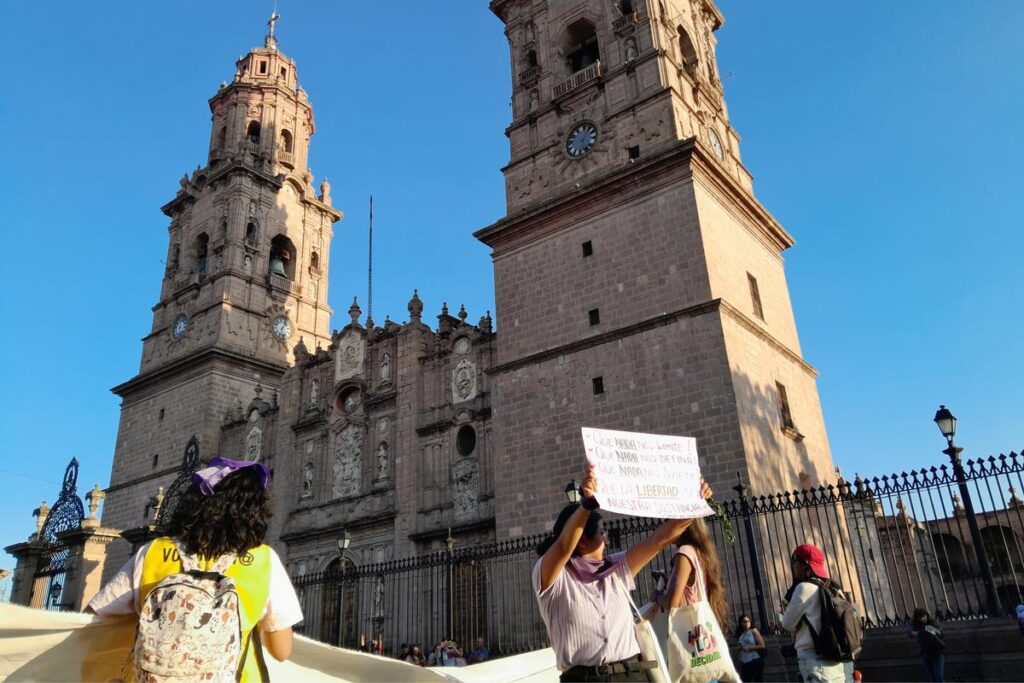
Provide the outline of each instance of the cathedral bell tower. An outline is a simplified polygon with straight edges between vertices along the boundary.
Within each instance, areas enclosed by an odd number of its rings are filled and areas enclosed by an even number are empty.
[[[505,25],[512,65],[512,120],[507,129],[511,157],[504,169],[508,215],[475,235],[493,249],[498,337],[496,366],[491,368],[496,481],[524,481],[515,497],[496,498],[497,536],[537,533],[550,527],[565,482],[580,476],[584,462],[580,426],[696,436],[704,474],[719,491],[728,491],[739,472],[758,494],[827,481],[833,469],[815,382],[816,372],[802,357],[781,256],[794,240],[754,196],[752,178],[741,162],[739,138],[730,121],[716,59],[716,32],[725,19],[711,0],[490,0],[491,9]]]
[[[277,49],[274,14],[264,44],[237,60],[232,81],[221,85],[209,102],[212,119],[207,164],[182,177],[176,196],[161,209],[170,218],[166,267],[150,333],[144,338],[140,374],[112,390],[123,399],[105,522],[118,529],[140,527],[145,502],[172,479],[190,436],[196,435],[203,459],[217,455],[221,423],[262,391],[274,404],[280,377],[294,363],[293,350],[301,341],[308,350],[331,345],[327,296],[328,258],[334,223],[343,217],[333,206],[326,178],[315,192],[308,164],[309,141],[315,130],[312,108],[306,93],[299,85],[295,62]],[[112,549],[116,557],[108,566],[116,569],[125,550]],[[229,457],[242,457],[242,453],[223,453]]]

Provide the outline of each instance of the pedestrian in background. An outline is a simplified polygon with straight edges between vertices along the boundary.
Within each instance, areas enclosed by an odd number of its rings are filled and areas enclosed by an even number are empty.
[[[736,631],[736,635],[740,645],[741,678],[744,683],[753,683],[763,681],[766,651],[766,647],[763,639],[757,628],[753,627],[751,619],[748,615],[742,615]]]
[[[934,683],[942,683],[944,679],[944,652],[946,648],[941,630],[934,625],[930,614],[925,608],[916,608],[913,614],[911,637],[916,637],[920,646],[920,654],[930,680]]]

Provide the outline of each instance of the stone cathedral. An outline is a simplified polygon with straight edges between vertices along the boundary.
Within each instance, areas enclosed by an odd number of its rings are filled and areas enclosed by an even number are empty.
[[[714,49],[723,17],[711,0],[491,0],[490,7],[505,26],[513,78],[505,216],[471,235],[491,247],[495,274],[495,314],[471,320],[465,310],[428,315],[411,282],[406,322],[374,324],[353,301],[341,329],[332,332],[327,283],[334,224],[343,219],[326,180],[316,185],[306,163],[315,127],[311,100],[299,83],[297,65],[278,48],[272,19],[265,44],[236,61],[233,78],[213,95],[208,157],[161,209],[169,219],[167,264],[137,376],[114,388],[123,403],[103,521],[105,527],[129,529],[146,525],[153,496],[176,476],[187,441],[195,435],[203,460],[217,454],[263,460],[272,469],[275,511],[270,537],[293,573],[322,570],[337,557],[336,538],[346,529],[358,562],[387,560],[441,547],[449,535],[461,545],[544,531],[564,501],[562,487],[583,471],[582,426],[695,436],[706,476],[726,498],[737,473],[762,493],[820,483],[831,476],[832,464],[812,366],[802,358],[781,255],[794,240],[757,200],[725,102]],[[109,546],[107,577],[129,556],[130,544],[120,539]]]

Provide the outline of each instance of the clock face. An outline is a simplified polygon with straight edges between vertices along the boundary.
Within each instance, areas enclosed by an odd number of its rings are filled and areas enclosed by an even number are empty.
[[[581,158],[591,151],[597,139],[597,130],[594,124],[587,122],[579,124],[571,130],[566,140],[566,151],[569,156],[573,158]]]
[[[709,130],[709,139],[714,152],[716,156],[720,161],[724,160],[724,151],[720,140],[714,130]]]
[[[188,317],[184,314],[180,314],[175,320],[173,324],[171,333],[172,337],[175,341],[181,339],[187,331],[189,322]]]
[[[282,316],[278,316],[272,321],[271,326],[272,332],[277,339],[283,341],[289,338],[292,333],[292,324],[288,319]]]

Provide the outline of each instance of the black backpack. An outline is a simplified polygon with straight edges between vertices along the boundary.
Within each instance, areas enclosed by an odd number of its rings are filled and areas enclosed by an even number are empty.
[[[816,653],[822,658],[829,661],[848,662],[853,661],[859,654],[862,648],[863,628],[861,617],[856,606],[845,597],[840,585],[831,580],[811,579],[810,582],[819,587],[819,596],[821,608],[821,631],[817,634],[808,622],[815,645]]]

